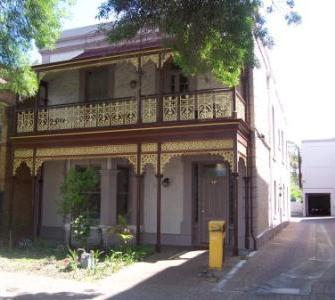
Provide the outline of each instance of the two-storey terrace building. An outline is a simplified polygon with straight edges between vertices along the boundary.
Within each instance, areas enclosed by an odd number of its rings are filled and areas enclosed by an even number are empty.
[[[60,198],[59,190],[67,171],[71,168],[96,167],[100,172],[100,187],[91,192],[93,231],[101,231],[117,223],[117,215],[124,215],[134,230],[137,242],[146,243],[188,246],[208,244],[208,220],[223,219],[227,221],[227,242],[237,254],[238,248],[249,248],[261,244],[289,219],[288,195],[289,179],[287,164],[286,126],[282,108],[275,91],[268,59],[264,50],[257,44],[255,50],[261,65],[259,69],[244,69],[239,86],[227,88],[210,73],[192,77],[185,76],[174,62],[172,52],[164,48],[157,32],[142,32],[133,40],[111,45],[106,42],[103,34],[94,26],[64,31],[54,50],[41,50],[42,64],[34,67],[40,78],[40,91],[38,97],[16,104],[14,130],[11,135],[11,174],[8,197],[13,228],[15,224],[25,224],[16,230],[17,236],[29,235],[62,240],[64,233],[64,221],[57,211],[57,202]]]

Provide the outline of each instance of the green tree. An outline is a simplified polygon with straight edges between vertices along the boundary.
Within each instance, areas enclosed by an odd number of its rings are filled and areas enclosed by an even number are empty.
[[[299,181],[300,173],[300,168],[301,160],[299,148],[297,145],[292,142],[290,142],[289,152],[290,174],[290,187],[291,201],[302,201],[303,193],[302,195],[302,190],[300,186],[300,179]]]
[[[38,82],[35,72],[32,71],[30,67],[31,62],[29,58],[29,54],[35,46],[42,48],[52,48],[60,33],[61,24],[66,14],[67,9],[73,2],[73,0],[0,0],[0,77],[8,82],[4,84],[0,84],[0,89],[7,89],[24,96],[30,96],[37,92]]]
[[[105,20],[113,19],[112,23],[105,25],[104,29],[108,32],[109,40],[113,42],[134,37],[140,29],[158,30],[164,34],[164,41],[166,46],[174,51],[174,59],[186,75],[193,75],[210,71],[219,79],[229,86],[238,85],[241,69],[246,66],[254,64],[255,60],[253,54],[254,36],[260,39],[265,46],[271,46],[273,41],[267,29],[265,16],[277,11],[284,12],[284,17],[288,24],[300,22],[300,17],[294,10],[294,1],[272,0],[268,1],[256,0],[179,0],[172,1],[161,0],[106,0],[99,8],[98,18]],[[265,2],[270,2],[267,6]]]
[[[89,193],[96,187],[99,182],[97,171],[94,168],[90,167],[79,171],[75,169],[70,169],[65,178],[60,190],[62,197],[58,204],[58,212],[66,218],[70,218],[71,231],[73,231],[74,236],[81,246],[86,247],[87,245],[87,241],[90,231],[90,200]]]

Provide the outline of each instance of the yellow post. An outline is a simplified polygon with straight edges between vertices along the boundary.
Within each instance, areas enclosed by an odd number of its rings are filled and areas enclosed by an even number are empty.
[[[225,221],[219,220],[213,220],[209,222],[209,268],[212,269],[217,269],[221,271],[224,260],[224,253],[225,231]]]

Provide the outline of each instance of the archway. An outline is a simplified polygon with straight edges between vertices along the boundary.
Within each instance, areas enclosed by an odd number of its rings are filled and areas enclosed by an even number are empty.
[[[13,237],[14,242],[23,238],[32,238],[33,234],[33,193],[33,180],[30,169],[25,163],[21,163],[21,165],[17,168],[16,173],[14,184],[12,203],[12,212],[11,210],[12,218],[11,225]]]

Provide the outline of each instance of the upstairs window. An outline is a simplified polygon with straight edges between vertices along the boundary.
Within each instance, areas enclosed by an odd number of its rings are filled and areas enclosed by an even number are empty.
[[[168,86],[166,86],[166,92],[169,93],[185,93],[189,92],[190,88],[189,87],[189,78],[183,75],[179,67],[173,64],[170,64],[167,69]]]
[[[108,69],[106,68],[97,68],[93,69],[90,69],[86,71],[86,97],[88,101],[90,101],[103,100],[108,98]]]
[[[173,74],[171,75],[170,76],[170,92],[173,93],[185,93],[189,92],[189,81],[187,77],[181,74]]]
[[[179,89],[180,93],[184,93],[189,92],[189,81],[187,77],[182,74],[179,74]]]
[[[39,89],[39,105],[42,106],[47,106],[48,104],[48,83],[44,81],[41,81]]]

